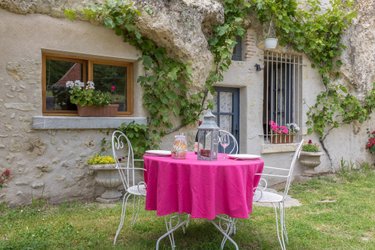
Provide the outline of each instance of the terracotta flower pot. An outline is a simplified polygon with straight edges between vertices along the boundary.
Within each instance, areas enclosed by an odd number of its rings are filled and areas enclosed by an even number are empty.
[[[78,115],[84,117],[107,117],[116,116],[119,106],[119,104],[109,104],[111,105],[103,106],[87,106],[81,107],[83,106],[77,106],[78,110]]]
[[[295,142],[294,141],[294,135],[284,134],[273,134],[271,137],[271,143],[274,144],[291,143]]]

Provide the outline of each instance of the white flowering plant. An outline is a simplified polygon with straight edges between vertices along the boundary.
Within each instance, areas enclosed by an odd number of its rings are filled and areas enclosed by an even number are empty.
[[[299,132],[300,131],[300,127],[295,123],[288,123],[289,124],[286,124],[287,129],[288,127],[288,133],[291,134],[295,134]]]
[[[79,80],[73,81],[67,81],[66,86],[69,90],[70,98],[70,102],[77,105],[82,106],[105,106],[110,104],[112,100],[112,95],[108,92],[104,92],[95,89],[95,84],[91,80],[86,83]]]

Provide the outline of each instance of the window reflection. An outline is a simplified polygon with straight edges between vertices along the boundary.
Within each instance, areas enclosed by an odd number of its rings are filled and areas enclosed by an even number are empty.
[[[83,63],[79,63],[70,61],[66,61],[49,59],[46,62],[46,110],[76,110],[76,105],[70,103],[69,95],[68,90],[64,84],[68,81],[80,80],[83,81],[83,70],[84,66]]]
[[[96,89],[106,92],[110,92],[112,95],[112,103],[119,104],[119,111],[127,111],[127,102],[126,98],[127,94],[127,81],[126,83],[127,75],[127,68],[124,66],[119,66],[98,64],[94,64],[93,69],[93,80],[95,84]]]

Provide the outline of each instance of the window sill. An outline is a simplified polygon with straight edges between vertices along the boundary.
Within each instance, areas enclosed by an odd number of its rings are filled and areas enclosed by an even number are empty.
[[[32,120],[32,128],[35,129],[89,129],[102,129],[117,128],[123,123],[128,123],[133,122],[140,124],[147,124],[147,120],[146,117],[78,117],[56,116],[34,116]]]
[[[296,149],[298,145],[298,143],[285,143],[281,144],[263,144],[261,153],[264,154],[280,153],[285,152],[294,152]]]

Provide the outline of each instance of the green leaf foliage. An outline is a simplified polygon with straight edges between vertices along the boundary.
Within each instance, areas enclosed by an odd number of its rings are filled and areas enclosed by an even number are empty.
[[[252,0],[252,13],[257,16],[261,22],[268,22],[273,21],[275,25],[277,35],[282,45],[288,45],[293,47],[294,49],[307,55],[312,63],[313,67],[317,69],[321,76],[326,89],[317,96],[316,103],[311,107],[307,114],[308,118],[307,124],[309,133],[315,132],[322,138],[330,129],[338,127],[342,124],[349,124],[355,121],[362,123],[369,118],[369,115],[375,107],[373,100],[374,90],[370,91],[363,101],[348,92],[345,86],[332,83],[331,80],[335,80],[339,74],[338,70],[342,63],[338,58],[342,53],[345,48],[341,40],[342,35],[349,26],[356,13],[353,0],[344,1],[338,0],[331,0],[329,5],[322,9],[321,1],[317,0],[309,0],[299,8],[297,0]]]
[[[368,118],[375,105],[374,90],[370,91],[364,101],[360,101],[354,96],[348,93],[345,87],[331,83],[331,79],[335,79],[338,75],[338,69],[343,63],[338,59],[345,47],[341,41],[342,34],[348,28],[356,14],[353,5],[353,0],[331,0],[330,6],[323,9],[319,0],[308,0],[303,4],[296,0],[223,0],[225,22],[213,28],[213,32],[208,42],[210,50],[214,57],[214,66],[207,79],[202,93],[190,94],[188,90],[191,85],[191,67],[167,55],[166,51],[151,40],[143,36],[135,24],[136,19],[140,14],[131,0],[108,0],[101,4],[96,4],[82,12],[87,19],[97,21],[111,29],[118,35],[122,36],[125,41],[142,51],[141,59],[146,72],[144,76],[139,76],[138,81],[143,89],[143,103],[149,114],[149,132],[158,135],[154,137],[158,139],[169,131],[172,127],[172,117],[180,117],[183,125],[196,121],[202,109],[212,107],[212,102],[206,102],[207,95],[214,92],[214,84],[223,81],[223,73],[230,67],[233,49],[236,43],[236,36],[242,37],[245,33],[245,21],[252,15],[257,17],[260,22],[268,24],[271,20],[275,25],[276,32],[281,44],[291,46],[297,51],[306,54],[312,63],[321,75],[326,90],[317,96],[316,104],[309,109],[307,123],[309,132],[316,131],[322,138],[328,129],[356,121],[362,122]],[[147,6],[146,13],[152,16],[153,10]],[[66,17],[74,17],[73,13],[66,11]]]
[[[157,132],[158,136],[153,138],[156,139],[165,134],[172,126],[171,117],[180,117],[183,124],[187,124],[196,120],[200,112],[201,105],[197,104],[197,98],[189,96],[188,91],[188,87],[191,82],[191,68],[175,59],[168,56],[165,49],[158,46],[151,40],[143,36],[135,25],[135,19],[141,14],[135,7],[132,1],[127,1],[107,0],[104,4],[98,5],[94,5],[85,12],[88,19],[98,21],[102,23],[108,28],[114,30],[117,35],[121,35],[125,41],[134,46],[142,52],[141,58],[146,74],[137,79],[143,89],[143,104],[148,111],[150,116],[149,123],[150,131]],[[148,12],[153,11],[149,9]]]
[[[87,89],[76,86],[69,90],[70,96],[70,102],[77,105],[82,106],[104,106],[109,105],[112,101],[112,97],[110,93],[108,92],[103,92],[99,90],[91,89]]]
[[[138,124],[134,122],[128,123],[130,124],[123,123],[118,129],[124,133],[129,139],[132,145],[134,153],[134,157],[138,159],[141,159],[146,150],[154,148],[155,146],[154,142],[159,140],[157,139],[159,138],[152,138],[149,136],[158,136],[150,134],[148,125]]]

